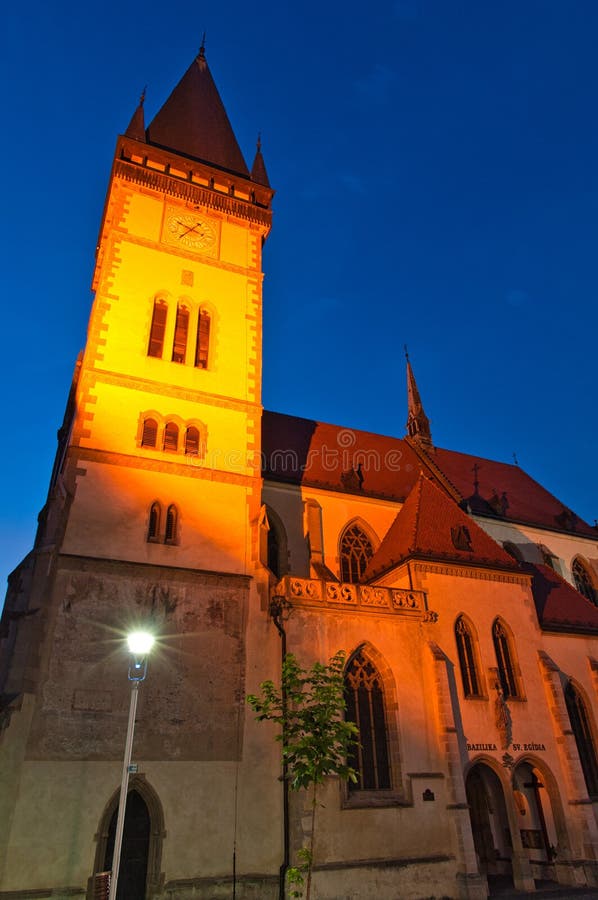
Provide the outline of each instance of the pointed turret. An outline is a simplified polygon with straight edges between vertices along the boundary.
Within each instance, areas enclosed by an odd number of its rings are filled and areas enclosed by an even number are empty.
[[[270,183],[268,177],[261,149],[261,135],[258,135],[256,148],[256,152],[251,171],[251,180],[258,184],[268,187],[270,187]]]
[[[405,350],[407,369],[408,413],[406,428],[408,436],[418,443],[426,449],[433,449],[433,445],[429,420],[425,414],[415,379],[406,348]]]
[[[249,172],[205,58],[203,42],[199,53],[148,127],[146,135],[149,143],[239,175],[249,178]]]
[[[145,142],[144,104],[146,91],[146,88],[144,88],[140,97],[139,103],[125,132],[126,136],[136,140]]]

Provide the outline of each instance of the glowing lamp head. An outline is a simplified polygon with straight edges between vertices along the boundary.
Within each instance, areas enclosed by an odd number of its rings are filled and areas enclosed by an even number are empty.
[[[129,634],[127,638],[127,641],[130,652],[136,657],[144,657],[149,654],[155,641],[154,636],[148,632],[142,631],[136,631]]]

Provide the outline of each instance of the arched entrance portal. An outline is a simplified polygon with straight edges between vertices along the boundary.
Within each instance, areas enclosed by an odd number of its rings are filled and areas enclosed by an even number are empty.
[[[117,900],[144,900],[158,893],[164,880],[161,868],[162,842],[165,834],[163,812],[158,796],[143,776],[135,775],[131,780],[127,800],[117,896]],[[88,897],[95,897],[99,884],[103,884],[105,873],[111,870],[114,847],[119,796],[120,791],[116,791],[105,807],[96,836],[97,842],[93,874],[89,884]]]
[[[466,791],[470,814],[474,842],[480,874],[486,876],[490,887],[494,883],[512,883],[512,846],[502,784],[495,772],[485,763],[478,763],[470,769],[466,779]]]
[[[118,881],[117,900],[145,900],[150,838],[150,815],[144,800],[137,791],[133,790],[128,794],[127,798],[120,867]],[[104,871],[111,870],[114,847],[118,809],[116,807],[110,821],[104,861]]]
[[[555,857],[555,847],[558,841],[552,806],[543,775],[531,762],[523,761],[515,769],[513,775],[513,786],[522,846],[529,859],[535,880],[554,880],[553,862]]]

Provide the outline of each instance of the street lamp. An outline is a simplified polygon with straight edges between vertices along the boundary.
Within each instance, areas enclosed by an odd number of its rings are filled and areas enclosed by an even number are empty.
[[[116,900],[116,895],[120,863],[129,777],[130,769],[139,684],[145,679],[147,671],[147,660],[155,639],[149,632],[136,631],[129,634],[127,638],[128,647],[132,657],[128,672],[128,678],[131,683],[131,697],[120,792],[110,884],[109,900]]]

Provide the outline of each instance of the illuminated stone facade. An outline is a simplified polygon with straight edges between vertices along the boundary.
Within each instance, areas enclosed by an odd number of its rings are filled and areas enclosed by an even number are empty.
[[[598,771],[595,748],[598,680],[597,533],[517,468],[436,448],[408,362],[408,437],[393,439],[263,411],[261,404],[262,245],[270,230],[272,193],[259,147],[250,173],[245,165],[202,51],[146,131],[142,103],[117,145],[100,234],[87,345],[77,364],[48,497],[33,550],[11,576],[1,631],[0,897],[101,897],[98,874],[108,870],[128,708],[128,686],[121,636],[135,623],[151,621],[159,641],[140,695],[123,874],[123,898],[276,898],[288,835],[292,862],[309,826],[306,797],[292,795],[287,819],[274,729],[255,722],[244,700],[265,678],[279,678],[282,641],[306,664],[346,651],[348,701],[360,723],[359,782],[354,790],[332,778],[326,783],[315,835],[314,895],[319,898],[482,898],[500,882],[533,891],[537,879],[578,886],[598,882]]]

